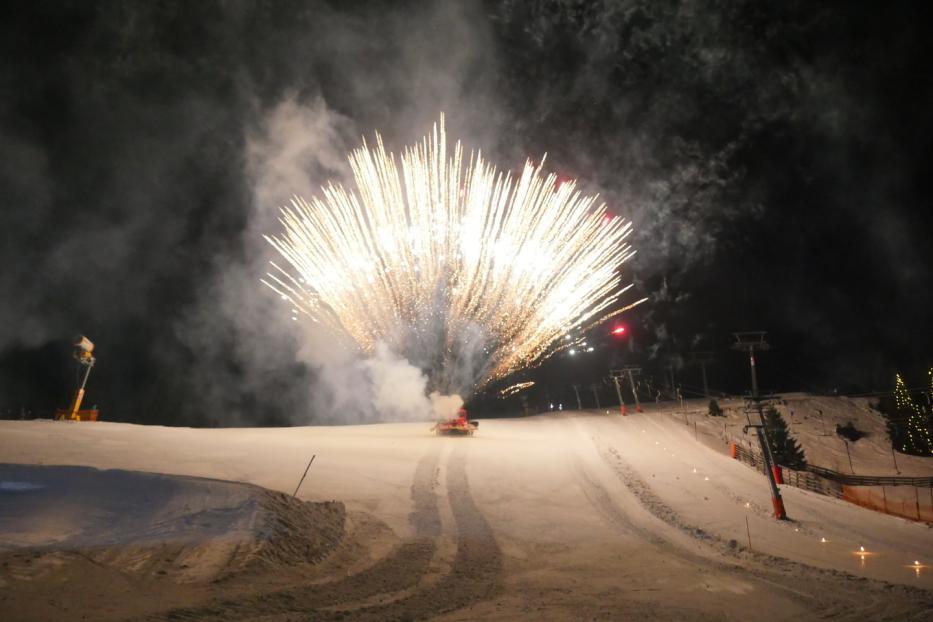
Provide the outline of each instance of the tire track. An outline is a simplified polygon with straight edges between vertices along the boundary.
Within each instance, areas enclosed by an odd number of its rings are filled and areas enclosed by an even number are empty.
[[[415,532],[415,537],[399,545],[394,551],[374,565],[359,573],[336,581],[300,586],[238,598],[220,600],[203,606],[177,609],[145,618],[152,621],[161,620],[181,621],[238,620],[282,614],[312,611],[415,588],[426,573],[437,548],[436,539],[441,531],[441,521],[435,491],[440,452],[439,447],[424,455],[416,467],[411,490],[413,508],[409,516],[409,521]],[[319,619],[316,614],[312,619]]]
[[[450,572],[436,583],[407,597],[391,603],[348,611],[316,612],[309,620],[351,620],[365,622],[387,620],[413,620],[424,619],[460,609],[495,597],[501,590],[502,555],[489,524],[477,507],[470,492],[466,468],[465,448],[461,445],[454,452],[448,463],[447,474],[448,496],[457,527],[457,550]]]
[[[842,571],[825,569],[747,549],[691,524],[655,494],[649,485],[612,445],[603,448],[597,439],[592,438],[597,453],[644,508],[656,518],[696,540],[702,542],[723,556],[735,559],[736,565],[704,559],[706,564],[727,572],[741,571],[746,578],[754,578],[805,606],[824,619],[855,620],[926,620],[933,610],[933,596],[926,590],[858,577]],[[601,501],[615,505],[604,491],[606,498]]]

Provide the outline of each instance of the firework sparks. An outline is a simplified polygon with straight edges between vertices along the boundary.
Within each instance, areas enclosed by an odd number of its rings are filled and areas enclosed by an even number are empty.
[[[499,393],[500,397],[508,397],[516,394],[520,392],[525,389],[529,388],[536,383],[533,381],[526,381],[528,382],[523,382],[512,385],[503,389]]]
[[[283,258],[287,268],[275,263],[265,282],[292,307],[292,314],[318,323],[369,353],[380,341],[427,372],[432,389],[469,395],[488,383],[535,364],[566,346],[560,337],[611,317],[643,301],[620,307],[620,267],[634,252],[626,241],[632,223],[607,215],[605,205],[577,191],[574,182],[561,182],[529,161],[516,178],[497,170],[478,153],[465,158],[460,142],[448,153],[443,116],[430,135],[398,156],[387,152],[378,133],[374,149],[365,144],[349,156],[356,188],[352,191],[332,184],[322,189],[322,195],[309,201],[296,197],[281,212],[282,235],[265,237]]]

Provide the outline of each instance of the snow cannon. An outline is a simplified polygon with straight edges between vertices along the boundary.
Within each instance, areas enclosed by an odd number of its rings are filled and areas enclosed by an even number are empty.
[[[90,372],[96,361],[93,353],[95,344],[84,335],[79,335],[74,344],[75,349],[73,355],[74,359],[85,368],[83,379],[68,409],[56,409],[55,420],[88,421],[97,421],[99,411],[95,408],[80,410]]]
[[[478,422],[469,420],[467,412],[465,408],[460,408],[455,418],[437,422],[431,429],[435,432],[435,435],[462,436],[472,436],[478,427]]]

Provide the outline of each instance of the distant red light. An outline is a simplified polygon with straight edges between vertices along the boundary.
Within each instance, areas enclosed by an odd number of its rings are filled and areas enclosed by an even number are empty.
[[[627,329],[623,326],[618,326],[611,331],[611,334],[616,335],[621,335],[625,333]]]

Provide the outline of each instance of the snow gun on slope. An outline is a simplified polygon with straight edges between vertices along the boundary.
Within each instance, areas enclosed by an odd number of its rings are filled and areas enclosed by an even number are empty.
[[[80,407],[85,394],[85,390],[90,372],[96,361],[93,353],[95,345],[86,337],[79,334],[74,345],[75,349],[73,355],[74,359],[85,368],[83,379],[68,409],[58,409],[55,414],[55,420],[88,421],[97,421],[99,412],[96,408],[81,410]]]

